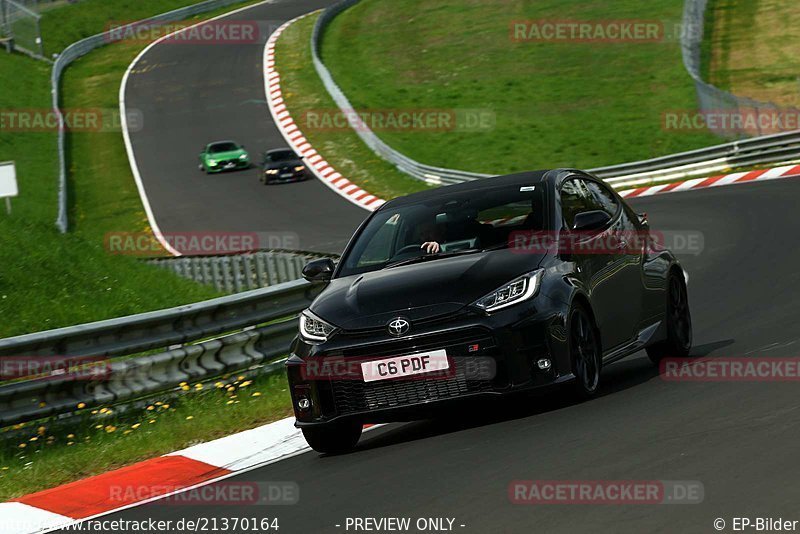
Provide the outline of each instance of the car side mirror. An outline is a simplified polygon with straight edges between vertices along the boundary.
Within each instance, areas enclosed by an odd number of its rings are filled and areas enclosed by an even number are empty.
[[[607,212],[600,210],[593,210],[579,213],[575,216],[572,231],[589,231],[602,229],[604,227],[611,221],[611,217]]]
[[[322,259],[314,260],[305,265],[302,271],[303,278],[311,282],[319,281],[326,282],[331,279],[335,266],[334,262],[329,258],[324,258]]]

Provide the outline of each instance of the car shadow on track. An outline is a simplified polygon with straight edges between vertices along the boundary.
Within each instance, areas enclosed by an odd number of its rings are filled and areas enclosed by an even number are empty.
[[[535,392],[514,394],[506,397],[466,403],[460,409],[444,412],[438,417],[422,421],[412,422],[381,433],[373,437],[365,435],[354,452],[369,450],[428,438],[509,421],[527,418],[593,401],[581,401],[576,399],[567,385],[559,387],[554,387]],[[595,399],[614,394],[642,384],[659,377],[659,368],[651,363],[643,351],[609,366],[603,370],[601,387]],[[694,347],[689,355],[692,360],[706,357],[716,350],[732,344],[734,340],[723,340]]]

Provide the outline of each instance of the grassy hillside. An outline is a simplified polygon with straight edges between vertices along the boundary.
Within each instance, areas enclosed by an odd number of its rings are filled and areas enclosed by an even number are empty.
[[[477,171],[496,173],[555,166],[593,167],[648,158],[717,143],[719,139],[706,132],[667,131],[662,125],[664,111],[694,109],[696,97],[693,86],[682,65],[679,42],[672,34],[681,17],[683,0],[618,0],[614,2],[566,0],[496,0],[484,2],[456,0],[364,0],[335,19],[324,39],[322,56],[356,109],[385,109],[484,110],[497,117],[493,127],[476,131],[386,131],[378,134],[393,147],[425,163]],[[573,40],[512,40],[513,21],[550,20],[606,21],[619,19],[648,21],[664,25],[658,41],[577,42]]]
[[[710,0],[707,14],[706,39],[708,46],[707,62],[704,69],[710,82],[737,95],[786,106],[800,107],[800,34],[796,31],[800,22],[800,4],[795,0]]]

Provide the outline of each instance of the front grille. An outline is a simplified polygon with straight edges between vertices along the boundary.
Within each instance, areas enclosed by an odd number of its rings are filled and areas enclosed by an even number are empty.
[[[495,346],[492,337],[485,331],[474,329],[456,335],[449,333],[446,341],[441,335],[427,336],[413,341],[399,340],[382,344],[378,347],[345,350],[343,356],[374,357],[393,356],[445,348],[454,369],[429,375],[370,382],[359,380],[332,380],[331,385],[336,411],[341,415],[379,409],[401,407],[436,400],[449,399],[469,394],[492,391],[503,380],[498,374],[487,375],[476,370],[485,368],[486,358],[495,362]],[[501,368],[495,365],[491,371]],[[475,351],[471,354],[470,347]]]

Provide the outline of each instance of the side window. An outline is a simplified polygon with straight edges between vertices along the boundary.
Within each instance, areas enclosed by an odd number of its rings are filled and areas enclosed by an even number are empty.
[[[604,211],[613,217],[618,212],[618,204],[612,193],[603,186],[595,182],[587,181],[585,183],[591,195],[591,200],[594,207],[591,209],[598,209]]]
[[[584,181],[579,179],[571,179],[563,183],[561,190],[560,198],[562,213],[565,224],[567,228],[572,228],[574,223],[575,216],[579,213],[592,210],[597,208],[593,206],[590,193]]]

